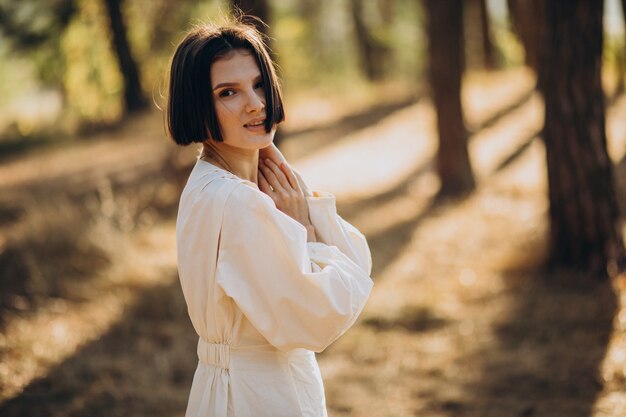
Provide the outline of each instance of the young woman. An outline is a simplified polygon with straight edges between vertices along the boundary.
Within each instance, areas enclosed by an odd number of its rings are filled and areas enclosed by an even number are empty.
[[[322,380],[314,352],[321,352],[353,324],[362,310],[372,288],[370,251],[362,234],[336,214],[334,197],[329,194],[311,193],[297,173],[291,169],[272,142],[276,127],[284,118],[281,92],[274,68],[259,31],[236,20],[224,26],[201,26],[190,32],[177,48],[172,61],[168,102],[167,126],[171,137],[178,144],[202,143],[202,151],[182,192],[177,221],[177,245],[179,274],[190,317],[199,338],[197,350],[199,362],[193,381],[186,416],[239,417],[314,417],[327,416]]]

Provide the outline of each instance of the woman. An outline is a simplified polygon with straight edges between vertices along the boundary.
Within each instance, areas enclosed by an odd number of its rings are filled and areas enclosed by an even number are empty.
[[[170,136],[178,144],[202,143],[202,152],[181,195],[177,224],[177,248],[180,280],[192,323],[199,336],[198,349],[199,363],[193,380],[186,416],[263,417],[326,416],[326,409],[322,381],[314,352],[321,352],[352,325],[363,308],[371,290],[371,257],[366,241],[360,232],[336,215],[334,196],[327,194],[311,194],[301,178],[292,170],[272,143],[276,127],[284,118],[281,92],[272,63],[259,32],[250,26],[238,21],[220,27],[202,26],[190,32],[177,48],[171,66],[167,124]]]

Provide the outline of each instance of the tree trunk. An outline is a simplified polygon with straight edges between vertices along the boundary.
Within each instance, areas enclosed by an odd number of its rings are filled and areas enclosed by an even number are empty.
[[[240,9],[244,14],[254,16],[260,19],[264,24],[258,22],[254,22],[258,30],[269,36],[269,31],[268,29],[271,22],[270,11],[268,0],[231,0],[231,7]]]
[[[105,5],[108,13],[112,35],[112,45],[117,57],[119,67],[124,80],[124,94],[125,112],[129,114],[145,108],[147,104],[142,91],[139,70],[132,56],[128,42],[126,29],[121,11],[121,6],[122,0],[105,0]]]
[[[618,76],[617,84],[615,92],[615,95],[618,96],[622,94],[626,91],[626,87],[624,77],[626,73],[626,48],[623,48],[618,54],[616,58],[617,62],[617,78]]]
[[[525,50],[525,64],[535,70],[538,77],[537,86],[541,91],[542,82],[540,78],[543,73],[541,68],[542,58],[540,55],[540,48],[543,42],[543,24],[545,13],[545,2],[542,0],[507,0],[510,18],[512,25],[520,40]]]
[[[450,2],[438,0],[426,0],[424,3],[428,18],[427,26],[429,47],[429,75],[433,98],[437,114],[437,123],[439,135],[439,147],[437,159],[437,166],[441,184],[440,195],[452,195],[461,194],[473,189],[475,185],[467,148],[467,134],[465,129],[461,104],[461,81],[464,68],[463,2]]]
[[[351,0],[350,5],[351,13],[353,21],[360,59],[366,77],[371,81],[376,81],[382,79],[384,75],[384,64],[388,57],[388,48],[373,36],[367,26],[363,16],[363,11],[364,5],[363,0]]]
[[[618,57],[618,77],[617,94],[623,94],[626,89],[625,87],[624,78],[626,75],[626,30],[625,32],[624,45]],[[626,27],[626,0],[621,1],[622,8],[622,12],[624,27]]]
[[[604,276],[622,269],[625,254],[613,177],[612,162],[608,155],[606,143],[604,98],[601,83],[602,48],[603,44],[603,0],[570,0],[546,2],[546,41],[543,46],[550,52],[545,54],[545,115],[544,138],[546,146],[550,205],[551,259],[554,265],[581,269]]]
[[[479,0],[481,28],[483,51],[483,57],[484,67],[487,69],[495,69],[496,65],[495,52],[491,30],[491,26],[486,1],[488,0]]]

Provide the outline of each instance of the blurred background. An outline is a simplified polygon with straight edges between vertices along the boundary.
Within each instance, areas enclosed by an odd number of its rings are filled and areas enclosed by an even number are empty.
[[[284,153],[313,188],[336,194],[339,213],[365,233],[372,249],[375,287],[368,305],[354,328],[319,356],[331,416],[568,416],[626,416],[626,287],[623,214],[626,209],[626,125],[624,0],[439,0],[180,0],[0,0],[0,416],[183,416],[197,359],[195,334],[189,322],[176,271],[175,218],[179,196],[199,149],[176,147],[163,132],[169,62],[176,46],[193,24],[219,20],[236,6],[263,19],[284,88],[287,118],[275,139]]]

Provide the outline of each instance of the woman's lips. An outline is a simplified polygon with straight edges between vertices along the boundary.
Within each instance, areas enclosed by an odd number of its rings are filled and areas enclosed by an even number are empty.
[[[244,124],[244,128],[251,131],[256,132],[265,132],[265,120],[264,118],[262,119],[256,119]]]
[[[263,126],[265,122],[265,118],[255,118],[257,119],[253,119],[245,124],[244,123],[244,127],[254,127],[259,125]]]

